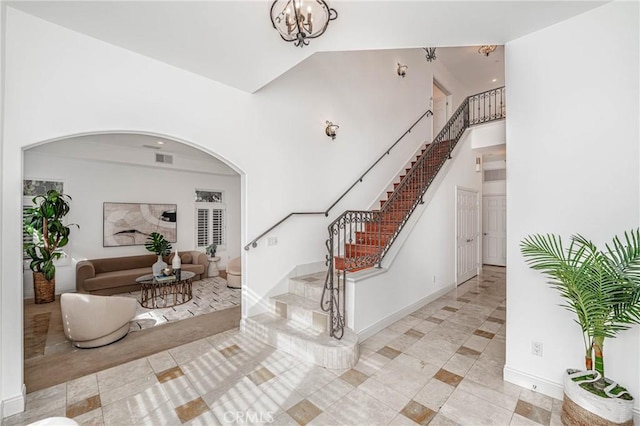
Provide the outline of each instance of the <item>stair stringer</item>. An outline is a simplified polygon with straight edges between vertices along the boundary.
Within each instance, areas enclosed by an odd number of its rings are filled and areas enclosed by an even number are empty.
[[[394,261],[404,244],[423,214],[427,209],[432,199],[450,170],[452,163],[456,158],[456,154],[463,148],[465,144],[471,142],[470,136],[472,129],[466,129],[459,141],[454,148],[451,155],[452,159],[446,161],[423,196],[424,204],[418,206],[409,217],[401,232],[397,235],[382,261],[380,267],[384,269],[388,269],[392,266]]]

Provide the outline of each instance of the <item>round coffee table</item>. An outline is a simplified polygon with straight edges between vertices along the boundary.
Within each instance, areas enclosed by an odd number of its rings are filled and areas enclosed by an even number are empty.
[[[176,306],[187,302],[192,299],[192,279],[196,274],[189,271],[182,271],[178,280],[175,276],[160,277],[156,277],[152,274],[145,275],[137,278],[136,282],[141,284],[141,305],[146,308],[152,309]]]

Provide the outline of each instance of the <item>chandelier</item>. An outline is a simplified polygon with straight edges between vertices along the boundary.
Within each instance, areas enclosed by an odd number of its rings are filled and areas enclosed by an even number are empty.
[[[497,47],[497,45],[483,45],[478,49],[478,53],[487,56],[489,56],[489,54],[495,51]]]
[[[270,15],[273,26],[279,33],[283,40],[290,42],[294,42],[295,46],[303,47],[309,44],[309,40],[321,36],[325,31],[330,21],[334,20],[339,16],[336,10],[328,7],[327,3],[323,0],[275,0],[271,7]]]

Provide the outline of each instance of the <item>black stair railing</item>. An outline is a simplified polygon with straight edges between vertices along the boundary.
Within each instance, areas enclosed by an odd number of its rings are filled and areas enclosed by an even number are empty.
[[[321,302],[321,309],[330,313],[331,323],[330,335],[338,339],[344,335],[345,319],[345,306],[344,293],[346,281],[346,273],[374,266],[379,267],[381,262],[417,207],[424,203],[423,198],[425,194],[466,130],[472,125],[485,123],[505,118],[505,88],[501,87],[467,97],[456,110],[443,128],[401,179],[379,210],[367,211],[346,211],[333,221],[328,227],[329,236],[326,242],[327,254],[326,258],[327,272]]]

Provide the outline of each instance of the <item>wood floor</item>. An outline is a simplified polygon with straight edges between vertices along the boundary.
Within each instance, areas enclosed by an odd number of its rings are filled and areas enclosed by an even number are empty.
[[[29,301],[25,301],[24,312],[24,355],[25,359],[24,370],[27,393],[39,390],[137,359],[238,327],[241,315],[240,306],[218,311],[188,319],[130,333],[118,342],[103,347],[91,349],[78,349],[65,342],[62,326],[59,297],[54,303],[36,305]]]

